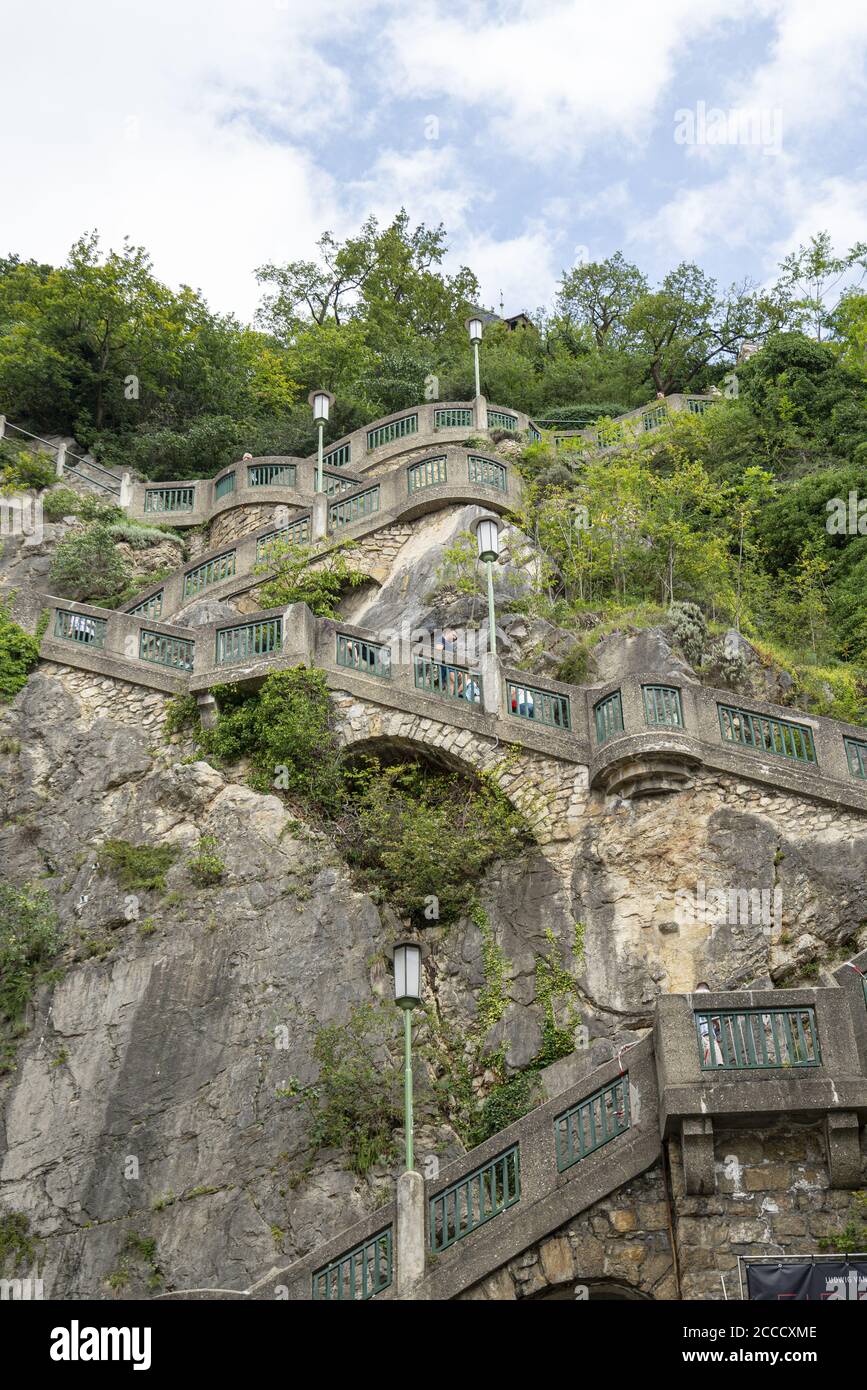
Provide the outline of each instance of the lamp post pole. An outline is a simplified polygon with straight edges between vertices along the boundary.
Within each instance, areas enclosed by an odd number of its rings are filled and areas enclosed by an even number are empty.
[[[489,645],[490,655],[497,656],[495,607],[493,573],[493,564],[499,554],[499,534],[500,526],[498,520],[490,516],[481,518],[475,525],[478,547],[479,559],[486,564],[487,578]]]
[[[310,392],[308,402],[312,408],[314,421],[318,428],[317,468],[315,489],[316,493],[324,492],[323,481],[323,437],[324,427],[329,418],[330,408],[334,401],[333,395],[322,389],[317,389]]]
[[[405,1167],[408,1172],[414,1168],[414,1154],[413,1133],[414,1125],[413,1102],[412,1039],[412,1011],[410,1007],[404,1007],[404,1115],[405,1137]]]
[[[474,355],[475,397],[477,397],[481,394],[480,387],[479,347],[478,341],[474,341],[473,345]]]
[[[318,424],[318,445],[317,468],[317,478],[316,491],[320,493],[323,491],[323,441],[324,423],[320,420]]]
[[[474,364],[475,398],[481,396],[480,381],[479,346],[482,338],[483,328],[481,319],[477,317],[472,317],[466,320],[466,325],[473,348]]]

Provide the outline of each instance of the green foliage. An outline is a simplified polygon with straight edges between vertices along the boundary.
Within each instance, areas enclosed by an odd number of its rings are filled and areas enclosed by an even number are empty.
[[[50,961],[61,948],[62,943],[53,906],[46,890],[34,887],[16,888],[7,881],[0,881],[0,1032],[5,1035],[0,1060],[0,1072],[11,1069],[14,1049],[9,1040],[21,1030],[23,1013],[37,986],[47,973]]]
[[[708,641],[708,629],[706,620],[701,610],[696,604],[688,602],[677,602],[670,605],[668,615],[672,628],[672,634],[681,647],[687,660],[694,665],[701,663]]]
[[[38,1239],[31,1234],[29,1219],[25,1213],[16,1211],[8,1211],[0,1214],[0,1275],[7,1277],[15,1276],[19,1268],[30,1269],[38,1262],[41,1254],[41,1245]]]
[[[200,838],[194,857],[189,860],[187,865],[190,875],[199,887],[213,886],[221,881],[226,871],[226,865],[217,852],[218,842],[215,836],[207,835]]]
[[[116,548],[111,528],[100,521],[70,536],[58,545],[53,556],[49,577],[50,591],[80,602],[91,602],[97,605],[118,599],[132,582],[132,572]]]
[[[479,994],[477,1019],[479,1028],[484,1034],[501,1019],[508,1006],[507,982],[509,961],[497,943],[487,914],[477,901],[469,907],[468,917],[479,928],[482,939],[482,956],[484,976],[484,984]]]
[[[276,607],[298,602],[305,602],[317,617],[337,617],[339,603],[346,591],[365,582],[366,576],[361,572],[353,570],[339,547],[334,547],[320,558],[317,546],[284,544],[278,541],[268,547],[267,560],[254,568],[254,573],[274,575],[261,588],[261,599],[265,607]]]
[[[539,1102],[541,1089],[537,1072],[533,1069],[518,1073],[508,1080],[493,1087],[484,1100],[480,1108],[473,1118],[469,1135],[469,1147],[480,1144],[516,1121],[531,1110]]]
[[[118,839],[108,839],[98,850],[101,872],[112,872],[122,889],[130,891],[151,891],[165,888],[165,875],[179,855],[178,847],[167,845],[134,845],[127,841]]]
[[[562,963],[560,947],[553,930],[549,928],[545,933],[549,949],[547,955],[536,958],[536,1003],[541,1006],[543,1043],[540,1053],[534,1061],[534,1066],[543,1067],[575,1050],[575,1027],[581,1022],[577,1006],[577,986],[571,973]],[[565,1022],[558,1024],[556,1002],[560,1001],[565,1013]]]
[[[165,737],[169,738],[190,729],[198,728],[199,722],[199,710],[197,701],[195,696],[189,694],[172,696],[167,703],[165,721],[163,727]]]
[[[40,637],[31,636],[15,623],[11,615],[11,599],[0,598],[0,703],[10,702],[26,683],[29,673],[36,665],[39,657]]]
[[[25,448],[17,448],[0,440],[0,493],[9,494],[28,490],[39,491],[51,487],[55,480],[55,466],[51,457],[43,453],[35,453]]]
[[[858,1191],[853,1194],[856,1205],[856,1217],[846,1223],[841,1231],[820,1239],[816,1242],[820,1250],[832,1250],[840,1254],[850,1254],[862,1251],[867,1247],[867,1191]]]
[[[395,1132],[402,1127],[401,1081],[402,1071],[393,1058],[397,1039],[398,1021],[395,1009],[364,1004],[354,1008],[346,1024],[315,1025],[311,1052],[320,1069],[316,1085],[302,1088],[297,1082],[289,1086],[289,1094],[298,1096],[307,1108],[310,1122],[309,1141],[312,1149],[341,1148],[348,1154],[349,1168],[362,1177],[376,1164],[392,1162],[396,1155]]]

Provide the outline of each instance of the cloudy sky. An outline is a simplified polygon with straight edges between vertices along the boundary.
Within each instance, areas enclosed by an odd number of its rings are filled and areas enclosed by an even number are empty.
[[[346,236],[371,211],[386,220],[404,204],[414,220],[447,224],[453,264],[468,263],[481,278],[483,303],[512,312],[550,302],[562,268],[621,249],[655,279],[683,258],[696,260],[723,281],[769,278],[782,254],[824,227],[842,248],[867,235],[867,3],[857,0],[430,0],[3,0],[0,22],[0,250],[58,263],[79,233],[96,226],[108,246],[127,236],[149,248],[161,278],[201,288],[214,306],[250,318],[259,299],[253,269],[263,263],[308,256],[324,228]]]

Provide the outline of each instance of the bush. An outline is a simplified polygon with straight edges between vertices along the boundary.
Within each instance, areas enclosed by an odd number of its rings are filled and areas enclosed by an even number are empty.
[[[211,886],[220,882],[226,871],[224,862],[217,853],[218,843],[215,836],[202,836],[199,841],[195,856],[188,863],[188,868],[191,876],[199,887]]]
[[[33,637],[13,621],[10,611],[10,600],[0,599],[0,702],[9,702],[26,683],[29,672],[37,665],[40,645],[39,637]]]
[[[40,491],[51,486],[54,482],[56,476],[55,465],[50,456],[43,453],[34,453],[26,449],[15,450],[7,449],[0,456],[0,492],[9,493],[27,490]]]
[[[356,587],[366,580],[367,575],[352,569],[339,548],[333,549],[318,562],[316,546],[282,545],[278,542],[269,547],[266,561],[255,568],[254,572],[274,575],[261,589],[262,601],[266,607],[276,607],[298,602],[305,602],[316,616],[336,618],[339,601],[348,588]],[[317,562],[317,568],[310,567]]]
[[[668,616],[671,623],[673,636],[681,647],[687,660],[693,665],[701,663],[708,640],[708,630],[705,618],[701,610],[696,604],[689,602],[676,602],[669,605]]]
[[[59,951],[62,940],[58,930],[56,914],[46,891],[38,888],[17,889],[7,882],[0,880],[0,1021],[16,1030],[20,1025],[21,1016],[50,960]]]
[[[85,521],[99,521],[108,523],[123,517],[122,511],[113,504],[103,502],[96,496],[77,493],[64,485],[52,489],[43,497],[43,514],[46,520],[55,522],[67,516],[75,516]]]
[[[305,1088],[293,1085],[290,1092],[300,1096],[308,1108],[311,1120],[310,1142],[313,1149],[338,1148],[348,1151],[350,1169],[363,1177],[375,1163],[392,1161],[395,1156],[395,1131],[402,1127],[401,1070],[388,1054],[397,1037],[397,1011],[368,1004],[355,1007],[347,1024],[317,1026],[311,1051],[320,1068],[317,1085]]]
[[[109,532],[115,542],[124,542],[135,550],[142,550],[168,541],[182,547],[183,542],[180,536],[171,530],[145,525],[141,525],[131,521],[115,522],[109,526]]]
[[[177,858],[179,851],[175,846],[134,845],[124,840],[109,839],[98,849],[101,871],[113,873],[121,888],[132,891],[161,890],[165,888],[165,875]]]
[[[469,1138],[470,1147],[478,1145],[519,1119],[535,1106],[540,1098],[540,1084],[537,1071],[529,1070],[518,1074],[491,1090],[473,1120]]]
[[[80,602],[102,603],[118,599],[132,582],[132,575],[128,566],[116,548],[110,527],[103,522],[97,522],[85,530],[69,537],[58,545],[54,555],[49,576],[52,592]]]

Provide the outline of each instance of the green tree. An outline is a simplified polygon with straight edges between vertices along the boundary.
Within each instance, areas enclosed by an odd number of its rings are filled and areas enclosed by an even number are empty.
[[[844,284],[851,293],[853,273],[860,271],[855,284],[860,283],[867,272],[867,242],[857,242],[843,255],[835,254],[830,235],[827,231],[820,231],[783,260],[777,289],[790,299],[795,325],[806,324],[818,341],[833,328],[835,312],[839,305]]]
[[[627,332],[627,317],[638,299],[649,292],[648,282],[640,270],[626,260],[619,251],[605,261],[583,263],[569,271],[563,272],[557,297],[557,309],[573,324],[591,333],[598,349],[602,350],[625,339]]]

